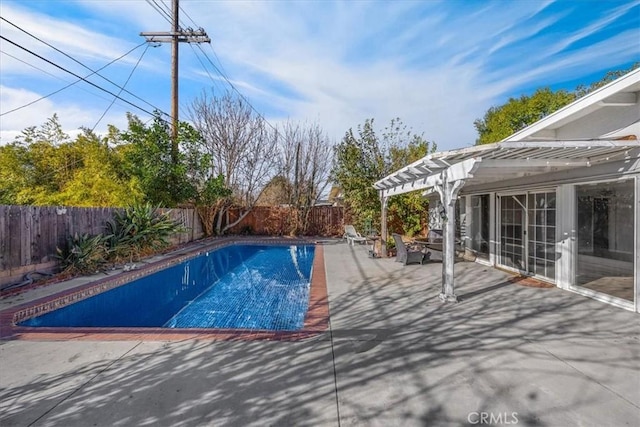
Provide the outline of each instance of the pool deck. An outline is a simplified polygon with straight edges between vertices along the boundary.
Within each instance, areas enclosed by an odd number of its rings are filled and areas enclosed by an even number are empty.
[[[156,341],[74,341],[20,340],[0,341],[0,425],[129,426],[135,425],[236,426],[453,426],[486,424],[536,426],[635,426],[640,418],[640,316],[557,288],[534,288],[511,282],[509,274],[468,261],[456,263],[456,284],[461,303],[444,305],[437,300],[442,276],[440,263],[403,266],[392,259],[368,259],[366,246],[349,246],[342,242],[323,245],[331,327],[324,333],[299,341],[202,340]],[[0,301],[2,310],[71,286],[67,283],[40,288]]]

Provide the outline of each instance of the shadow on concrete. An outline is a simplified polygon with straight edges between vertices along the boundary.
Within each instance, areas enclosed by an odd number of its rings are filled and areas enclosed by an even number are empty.
[[[225,342],[191,341],[167,343],[132,343],[126,351],[90,363],[64,362],[54,374],[44,366],[35,366],[29,380],[3,381],[0,396],[2,425],[259,425],[302,426],[339,425],[365,425],[468,426],[471,413],[487,412],[504,417],[517,413],[518,426],[588,425],[620,425],[638,418],[640,399],[633,387],[638,376],[638,339],[637,316],[563,291],[522,288],[506,281],[508,275],[474,263],[456,264],[456,279],[462,303],[442,305],[438,300],[441,272],[440,265],[402,266],[389,259],[368,259],[363,248],[332,245],[325,249],[332,329],[319,337],[300,342]],[[91,351],[87,343],[21,343],[3,343],[0,347],[14,345],[28,351],[48,351],[37,360],[57,359],[59,353]],[[6,364],[6,349],[2,369],[12,369]]]
[[[505,281],[500,283],[482,288],[477,290],[458,295],[460,302],[464,301],[479,295],[484,294],[498,290],[508,286],[513,286],[513,282],[509,281]]]

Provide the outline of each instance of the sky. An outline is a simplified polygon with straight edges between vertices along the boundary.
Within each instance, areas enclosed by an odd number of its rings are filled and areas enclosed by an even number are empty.
[[[569,89],[600,80],[607,71],[625,69],[640,59],[640,1],[616,0],[544,0],[306,1],[238,1],[180,0],[180,27],[203,28],[211,39],[211,44],[180,44],[179,89],[180,120],[188,120],[187,105],[206,92],[221,96],[226,90],[238,91],[274,126],[286,120],[319,124],[332,141],[339,142],[346,132],[373,117],[376,128],[381,130],[398,116],[409,128],[446,150],[474,145],[477,135],[473,121],[484,116],[487,109],[540,88]],[[41,125],[56,112],[64,130],[73,136],[81,126],[103,134],[109,124],[126,130],[128,111],[147,121],[154,109],[171,112],[171,49],[169,44],[150,45],[139,33],[146,31],[169,31],[171,0],[1,0],[0,9],[0,85],[0,144],[11,142],[24,128]]]

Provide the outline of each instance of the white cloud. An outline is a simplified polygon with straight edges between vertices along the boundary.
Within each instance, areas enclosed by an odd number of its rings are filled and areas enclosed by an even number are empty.
[[[82,26],[60,20],[46,15],[21,8],[5,2],[2,7],[2,13],[4,18],[42,40],[65,52],[72,52],[76,59],[85,60],[89,59],[110,60],[118,57],[136,45],[127,40],[119,37],[113,37],[89,30]],[[13,41],[48,58],[61,58],[61,55],[9,23],[2,21],[1,26],[3,35]],[[3,64],[0,69],[4,72],[10,72],[15,71]],[[14,51],[26,55],[18,49],[14,47]],[[3,48],[8,47],[9,43],[3,42]]]
[[[546,52],[547,56],[561,52],[570,47],[575,43],[584,39],[596,33],[604,28],[608,25],[613,23],[632,9],[637,8],[639,4],[635,2],[629,2],[613,10],[611,13],[580,29],[568,37],[562,39]],[[640,36],[636,31],[636,37]],[[639,42],[637,38],[635,42]]]
[[[547,60],[541,60],[539,65],[513,74],[509,76],[505,74],[503,78],[493,86],[498,93],[504,93],[513,88],[535,81],[548,82],[547,84],[540,84],[540,86],[547,86],[556,81],[570,80],[580,73],[597,65],[598,69],[605,69],[615,67],[619,64],[630,60],[631,46],[638,43],[638,31],[627,31],[618,34],[611,38],[592,44],[586,49],[568,52],[551,56],[546,54],[545,50],[541,49],[540,55]]]
[[[65,132],[73,136],[78,135],[80,127],[90,127],[94,125],[104,110],[95,108],[89,108],[85,105],[55,102],[49,99],[44,99],[24,109],[29,112],[25,114],[13,113],[0,117],[0,145],[12,142],[21,131],[31,126],[40,126],[56,113]],[[25,89],[0,86],[0,103],[2,107],[0,114],[27,104],[42,97],[42,95]],[[119,111],[106,116],[95,130],[99,133],[105,133],[107,124],[112,124],[122,128],[126,128],[126,117]]]

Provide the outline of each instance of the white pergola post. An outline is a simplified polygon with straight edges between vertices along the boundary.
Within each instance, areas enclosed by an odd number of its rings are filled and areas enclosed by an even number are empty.
[[[389,197],[385,195],[385,191],[380,191],[381,209],[381,231],[380,235],[381,245],[381,250],[380,255],[383,259],[387,257],[387,236],[388,232],[387,227],[387,215],[388,201]]]
[[[464,183],[462,180],[450,181],[448,178],[447,173],[443,173],[441,182],[435,185],[434,188],[438,193],[442,204],[444,208],[443,229],[443,252],[442,275],[442,291],[439,296],[442,302],[457,302],[458,298],[455,294],[454,272],[455,256],[455,231],[456,227],[455,206],[458,192]]]

